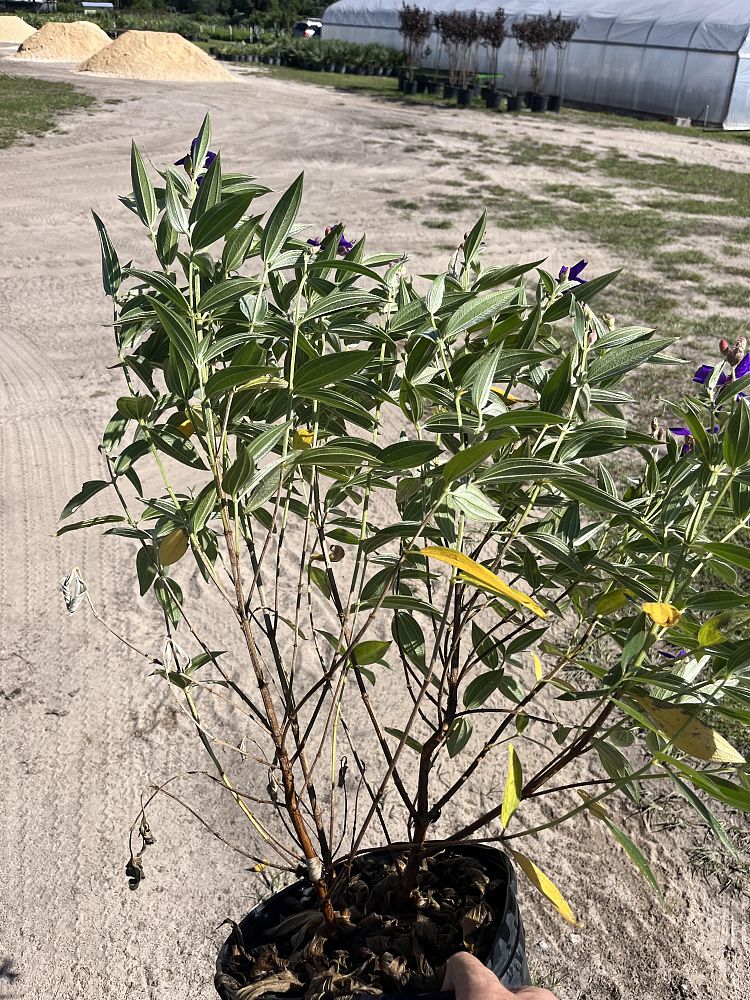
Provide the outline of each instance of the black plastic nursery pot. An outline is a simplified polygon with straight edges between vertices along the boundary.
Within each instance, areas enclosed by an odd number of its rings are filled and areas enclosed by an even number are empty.
[[[485,94],[485,104],[488,109],[495,110],[499,108],[500,104],[500,93],[489,88]]]
[[[546,113],[548,109],[548,97],[545,95],[541,95],[533,94],[530,105],[532,113]]]
[[[473,98],[474,93],[473,88],[469,87],[470,88],[459,88],[457,94],[457,102],[459,107],[469,107]]]
[[[424,76],[419,76],[416,80],[417,89],[417,93],[422,94],[426,93],[427,85],[427,80]]]
[[[427,80],[427,93],[433,96],[438,95],[440,89],[440,85],[438,81],[434,80]]]
[[[405,80],[403,86],[403,90],[404,94],[409,95],[413,95],[417,94],[418,90],[417,80]]]
[[[457,89],[454,85],[448,84],[443,84],[443,99],[448,100],[454,100],[456,97]]]
[[[526,107],[530,109],[532,101],[534,95],[532,91],[528,91],[523,93],[523,100]]]
[[[557,95],[550,95],[548,98],[548,111],[558,113],[561,111],[562,104],[562,100],[561,96]]]
[[[517,887],[515,873],[509,859],[503,852],[488,845],[468,844],[459,848],[446,850],[447,855],[472,859],[480,862],[485,873],[492,879],[498,879],[505,883],[505,899],[502,908],[495,908],[498,917],[492,929],[494,939],[487,955],[478,955],[507,989],[513,990],[531,984],[525,950],[525,933],[516,897]],[[239,922],[239,929],[244,947],[249,950],[264,940],[265,934],[276,926],[291,897],[303,910],[315,908],[314,889],[309,881],[300,881],[290,885],[259,904]],[[220,949],[216,965],[215,988],[222,1000],[237,1000],[238,992],[243,986],[232,973],[231,958],[233,945],[236,939],[233,932]],[[453,993],[381,994],[381,1000],[451,1000]],[[377,848],[361,852],[360,856],[375,860],[382,858],[384,862],[393,858],[394,848]],[[288,1000],[288,996],[268,992],[258,1000]],[[357,995],[354,1000],[378,1000],[372,995]]]
[[[522,95],[510,95],[507,99],[507,110],[510,112],[518,112],[523,109],[524,101]]]

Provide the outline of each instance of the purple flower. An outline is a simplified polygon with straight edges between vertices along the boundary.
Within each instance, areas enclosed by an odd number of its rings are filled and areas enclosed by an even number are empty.
[[[199,140],[197,136],[191,143],[190,152],[173,164],[179,166],[183,166],[188,170],[193,166],[198,150],[198,144]],[[215,152],[208,150],[202,166],[203,169],[208,169],[215,160],[217,155]]]
[[[670,433],[679,438],[684,438],[684,442],[680,454],[683,456],[689,454],[693,449],[694,440],[691,431],[686,427],[669,427]],[[706,427],[706,433],[718,433],[721,428],[717,425],[712,429]]]
[[[715,366],[704,364],[694,373],[693,381],[702,384],[706,384],[713,372]],[[750,353],[739,362],[734,371],[734,378],[738,379],[750,373]],[[718,384],[720,387],[726,384],[733,377],[729,374],[723,372],[719,375]]]
[[[586,260],[582,259],[574,265],[570,267],[563,265],[560,270],[558,277],[558,281],[571,280],[583,285],[587,280],[580,277],[581,272],[585,269],[588,263]]]
[[[349,253],[354,245],[354,242],[346,239],[342,232],[340,236],[337,251],[338,255],[345,256]],[[307,243],[312,246],[320,246],[322,242],[322,238],[312,238],[307,240]],[[327,237],[332,231],[334,227],[327,227],[323,238]]]

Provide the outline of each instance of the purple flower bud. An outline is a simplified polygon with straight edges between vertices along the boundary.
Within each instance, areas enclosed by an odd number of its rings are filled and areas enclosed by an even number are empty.
[[[567,280],[568,268],[566,265],[563,265],[560,269],[558,279],[561,282]]]

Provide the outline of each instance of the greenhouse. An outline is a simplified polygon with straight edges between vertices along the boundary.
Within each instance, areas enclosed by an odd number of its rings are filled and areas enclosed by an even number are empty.
[[[490,15],[501,5],[506,10],[508,27],[527,16],[560,11],[564,18],[578,21],[578,28],[566,52],[565,99],[578,104],[698,122],[728,129],[750,129],[750,0],[569,0],[551,3],[547,0],[507,1],[499,4],[494,0],[415,0],[435,14],[458,10]],[[398,18],[403,0],[339,0],[326,9],[323,19],[323,38],[402,47]],[[514,78],[518,51],[511,30],[499,53],[503,88]],[[445,55],[436,32],[425,46],[424,66],[445,69]],[[556,59],[548,58],[545,71],[547,92],[552,92]],[[521,89],[529,89],[529,59],[522,60]],[[479,71],[486,71],[488,56],[479,49],[477,57]]]

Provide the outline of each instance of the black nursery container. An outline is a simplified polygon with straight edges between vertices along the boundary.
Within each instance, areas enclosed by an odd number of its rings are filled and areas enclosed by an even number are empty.
[[[459,107],[470,107],[474,95],[474,91],[472,87],[468,87],[466,88],[459,88],[457,92],[457,102]]]
[[[498,91],[490,89],[487,90],[484,96],[485,104],[488,109],[495,110],[499,108],[500,102],[500,95]]]
[[[562,105],[562,100],[561,96],[557,95],[550,95],[548,98],[548,111],[558,113],[560,112]]]
[[[548,97],[544,95],[533,94],[530,105],[532,113],[546,113],[548,109]]]
[[[454,85],[448,84],[443,84],[443,96],[444,100],[454,100],[456,97],[457,89]]]
[[[506,883],[505,907],[495,927],[495,940],[484,962],[507,989],[513,990],[531,984],[525,951],[525,934],[516,896],[517,887],[515,873],[506,854],[488,845],[467,844],[454,853],[481,861],[488,874],[502,876]],[[306,881],[298,881],[254,907],[238,924],[245,946],[250,948],[277,922],[280,903],[294,895],[303,904],[314,906],[312,885]],[[237,991],[242,987],[230,974],[228,962],[234,934],[230,936],[218,952],[215,988],[222,1000],[237,1000]],[[412,994],[382,994],[380,1000],[453,1000],[454,993]],[[377,848],[361,853],[373,857],[390,858],[394,852],[388,848]],[[287,1000],[284,996],[268,993],[263,1000]],[[362,996],[354,1000],[378,1000],[372,996]]]
[[[507,110],[510,112],[518,112],[522,110],[525,101],[521,95],[509,95],[507,101]]]

